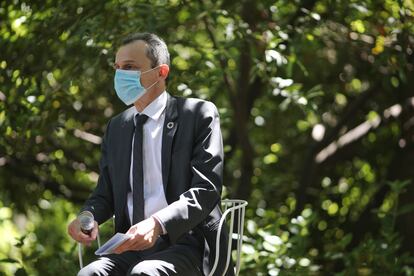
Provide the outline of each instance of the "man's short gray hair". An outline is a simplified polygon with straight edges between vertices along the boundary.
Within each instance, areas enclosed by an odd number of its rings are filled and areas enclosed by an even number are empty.
[[[136,41],[143,41],[147,44],[147,48],[146,55],[150,59],[151,63],[151,67],[153,68],[159,65],[164,64],[170,65],[170,55],[166,44],[161,38],[156,35],[152,33],[135,33],[126,37],[122,40],[121,45],[122,46],[132,43]]]

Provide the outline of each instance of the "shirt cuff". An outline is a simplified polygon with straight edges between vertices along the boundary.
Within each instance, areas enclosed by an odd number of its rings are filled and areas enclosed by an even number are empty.
[[[152,215],[153,218],[157,220],[160,225],[162,229],[162,235],[168,234],[167,233],[166,229],[164,225],[158,217],[154,214],[155,215]]]

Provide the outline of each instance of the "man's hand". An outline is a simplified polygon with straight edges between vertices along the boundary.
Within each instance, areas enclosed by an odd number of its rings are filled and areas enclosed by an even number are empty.
[[[68,234],[75,240],[85,245],[90,246],[91,242],[95,240],[97,236],[98,232],[98,224],[95,220],[94,223],[94,227],[92,231],[90,236],[83,233],[80,229],[80,223],[78,219],[74,219],[68,226]]]
[[[152,217],[144,220],[134,225],[128,230],[127,234],[132,234],[133,236],[127,240],[115,249],[113,252],[119,254],[128,251],[132,250],[137,251],[144,250],[152,247],[155,243],[157,239],[162,232],[161,226],[157,220]]]

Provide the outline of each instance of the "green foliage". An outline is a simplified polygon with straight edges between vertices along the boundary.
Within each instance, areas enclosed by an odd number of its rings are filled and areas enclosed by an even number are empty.
[[[269,1],[201,1],[169,0],[137,1],[133,0],[43,1],[5,0],[0,5],[0,275],[74,275],[77,269],[77,246],[66,235],[66,227],[95,185],[99,173],[100,141],[108,119],[125,108],[114,93],[112,64],[119,40],[130,32],[145,31],[156,32],[167,41],[172,61],[167,91],[175,95],[208,99],[217,105],[220,113],[226,159],[224,177],[227,197],[249,199],[243,260],[242,275],[412,275],[414,242],[414,177],[412,168],[414,152],[413,107],[414,65],[414,4],[412,0],[360,1]],[[87,261],[93,258],[93,250],[87,249]],[[111,226],[105,226],[104,232],[110,236]]]
[[[398,206],[398,196],[409,183],[397,181],[389,183],[391,190],[388,199],[393,198],[392,208],[386,211],[378,211],[375,217],[375,221],[379,222],[380,227],[378,233],[374,235],[369,233],[364,238],[356,247],[350,249],[350,244],[353,238],[352,233],[345,233],[334,221],[322,223],[321,217],[326,210],[309,206],[303,210],[299,216],[294,217],[287,205],[282,205],[277,212],[266,211],[262,208],[256,208],[256,214],[250,214],[251,218],[247,220],[247,239],[244,243],[242,253],[243,264],[242,271],[247,275],[376,275],[414,275],[414,257],[407,252],[401,254],[401,238],[396,230],[395,222],[403,207]],[[318,239],[323,241],[323,248],[318,247]],[[256,216],[260,216],[259,225],[257,221]]]
[[[75,243],[69,239],[66,233],[66,226],[69,220],[74,218],[74,214],[73,205],[63,200],[58,200],[48,201],[44,199],[36,207],[29,211],[27,217],[20,217],[20,221],[7,231],[13,230],[12,236],[18,236],[14,239],[4,240],[4,245],[9,249],[1,252],[3,272],[7,275],[29,275],[54,274],[55,272],[63,270],[69,275],[76,274],[75,255]],[[5,226],[11,224],[11,216],[0,223],[0,229],[4,229]],[[19,232],[25,233],[19,236]],[[3,207],[3,210],[8,208]]]

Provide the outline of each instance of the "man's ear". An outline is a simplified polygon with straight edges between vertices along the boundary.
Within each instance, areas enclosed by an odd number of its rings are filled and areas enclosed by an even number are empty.
[[[161,64],[160,67],[159,73],[160,77],[163,77],[161,78],[166,79],[169,73],[169,66],[166,64]]]

